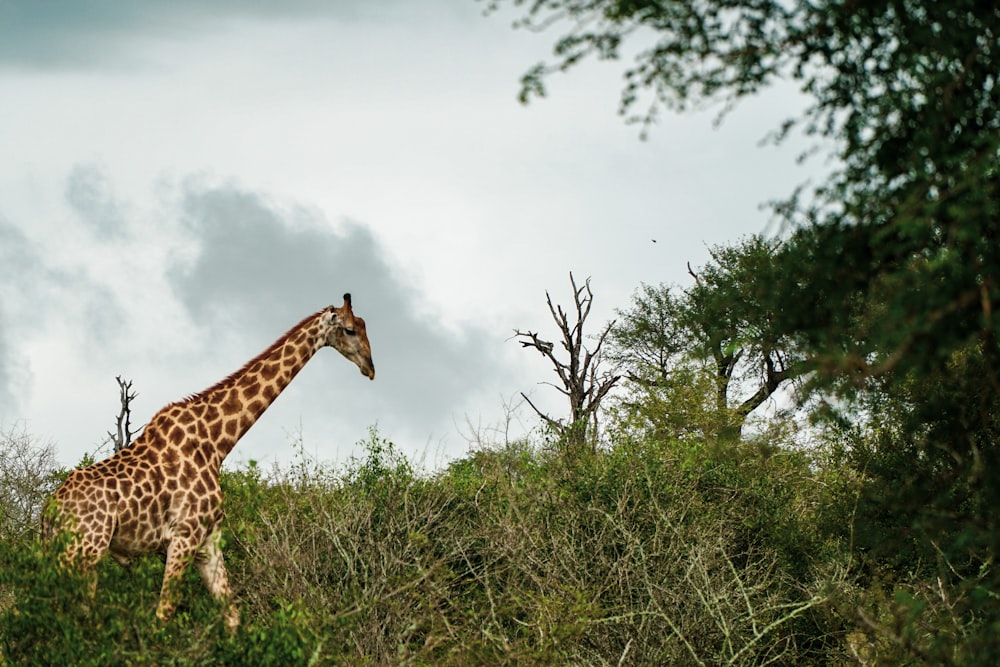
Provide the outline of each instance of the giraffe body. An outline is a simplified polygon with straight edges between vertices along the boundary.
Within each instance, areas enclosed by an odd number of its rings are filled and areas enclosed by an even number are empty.
[[[223,460],[247,431],[319,349],[331,345],[373,380],[374,370],[364,320],[353,315],[349,293],[340,308],[329,307],[303,320],[240,370],[202,392],[166,406],[154,415],[135,442],[110,458],[71,473],[51,499],[43,530],[50,537],[60,530],[69,530],[72,536],[63,559],[89,570],[107,553],[124,566],[136,557],[151,553],[164,555],[166,562],[157,615],[164,620],[174,612],[172,588],[187,566],[193,561],[211,594],[221,600],[229,600],[231,592],[219,543],[223,512],[219,473]],[[226,620],[230,627],[236,627],[240,616],[230,601]]]

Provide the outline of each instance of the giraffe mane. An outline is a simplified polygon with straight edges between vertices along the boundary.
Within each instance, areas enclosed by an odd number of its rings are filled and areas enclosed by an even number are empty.
[[[236,378],[245,373],[249,368],[262,359],[266,357],[277,348],[285,344],[292,335],[329,308],[329,306],[304,318],[298,323],[290,328],[269,346],[247,362],[240,368],[214,384],[198,392],[192,393],[181,399],[168,404],[164,409],[187,404],[215,391],[229,387],[235,382]]]

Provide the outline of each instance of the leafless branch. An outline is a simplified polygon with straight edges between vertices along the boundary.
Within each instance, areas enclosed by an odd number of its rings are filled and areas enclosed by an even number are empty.
[[[550,293],[546,291],[546,300],[551,317],[560,330],[562,353],[557,356],[555,343],[541,338],[536,332],[515,330],[515,334],[523,348],[533,348],[550,361],[561,385],[553,385],[570,401],[570,417],[567,424],[542,412],[523,394],[526,401],[545,423],[562,436],[572,436],[572,446],[582,445],[585,441],[588,427],[596,429],[596,418],[601,402],[622,376],[602,371],[600,367],[602,347],[615,322],[609,322],[597,338],[593,351],[586,346],[584,331],[586,319],[590,314],[593,298],[589,277],[580,287],[570,272],[570,280],[573,291],[573,306],[572,315],[560,305],[554,303]]]
[[[543,421],[554,429],[559,430],[563,428],[562,424],[558,421],[551,418],[540,410],[530,399],[526,394],[522,392],[521,395],[528,404]]]
[[[116,453],[129,446],[132,438],[137,431],[132,431],[130,422],[131,410],[130,403],[137,397],[137,393],[132,391],[132,380],[124,380],[119,374],[115,379],[119,386],[120,402],[120,410],[116,420],[116,432],[109,431],[108,436],[112,443]]]
[[[692,277],[699,286],[701,286],[701,279],[699,275],[695,272],[691,266],[690,262],[687,262],[687,266],[688,274],[692,276]]]

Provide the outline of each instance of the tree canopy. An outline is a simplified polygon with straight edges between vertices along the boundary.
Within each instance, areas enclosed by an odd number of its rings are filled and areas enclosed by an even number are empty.
[[[547,78],[587,60],[628,58],[619,111],[649,133],[665,112],[720,104],[724,113],[746,95],[759,94],[778,80],[794,81],[812,102],[798,118],[775,118],[775,141],[802,132],[833,160],[835,168],[816,188],[795,190],[773,207],[784,227],[753,307],[767,334],[800,356],[798,368],[830,409],[820,413],[843,440],[845,463],[864,488],[852,513],[851,540],[869,572],[933,578],[971,634],[966,649],[988,661],[995,657],[1000,577],[992,568],[1000,549],[1000,522],[994,509],[1000,500],[1000,380],[998,376],[1000,314],[1000,3],[979,1],[857,0],[509,0],[525,11],[518,25],[537,30],[563,28],[550,61],[533,66],[521,80],[522,101],[544,95]],[[919,607],[898,599],[897,626],[884,632],[904,646],[920,615]],[[864,625],[879,627],[879,621],[863,616]]]
[[[537,64],[522,77],[521,100],[545,94],[545,80],[555,72],[569,70],[587,58],[618,59],[628,48],[637,53],[625,73],[620,108],[624,116],[650,125],[662,112],[719,103],[727,107],[781,79],[795,80],[813,102],[800,118],[775,119],[778,141],[796,128],[826,142],[840,167],[812,193],[793,193],[776,210],[798,230],[783,259],[789,270],[774,298],[824,304],[823,309],[789,309],[786,328],[799,332],[823,361],[840,369],[876,374],[891,365],[946,359],[949,352],[978,337],[995,357],[1000,244],[995,243],[1000,217],[1000,89],[997,84],[1000,43],[1000,5],[966,0],[946,3],[900,0],[786,3],[779,0],[509,0],[527,11],[517,25],[534,29],[569,27],[554,45],[554,61]]]
[[[776,317],[763,297],[771,285],[777,244],[756,235],[731,246],[710,248],[711,261],[696,269],[688,268],[693,283],[687,287],[643,285],[634,295],[631,307],[619,312],[619,324],[612,330],[613,358],[624,368],[633,396],[624,402],[631,412],[657,425],[661,433],[675,437],[687,433],[710,440],[737,440],[750,413],[772,397],[781,385],[797,377],[805,368],[791,338],[774,328]]]
[[[786,240],[775,259],[775,269],[758,305],[772,316],[771,330],[793,339],[824,389],[859,387],[870,381],[907,382],[911,372],[923,377],[948,370],[956,354],[972,355],[992,395],[1000,394],[997,368],[1000,285],[1000,85],[1000,4],[970,0],[945,3],[900,0],[785,3],[777,0],[510,0],[527,10],[519,25],[537,29],[568,26],[554,46],[554,62],[537,64],[522,78],[522,100],[544,93],[547,76],[570,69],[588,57],[619,59],[631,39],[634,62],[625,70],[621,113],[649,124],[661,112],[717,102],[730,105],[782,78],[797,81],[813,102],[800,118],[775,119],[778,141],[797,128],[831,146],[839,167],[812,192],[795,191],[774,209],[786,222]],[[991,405],[983,405],[977,424],[988,424]],[[635,114],[643,100],[647,110]]]

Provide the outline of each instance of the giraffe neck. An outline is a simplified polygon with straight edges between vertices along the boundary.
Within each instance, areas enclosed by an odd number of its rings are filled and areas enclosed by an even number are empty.
[[[209,426],[209,438],[204,443],[209,449],[208,458],[218,467],[240,439],[261,416],[297,374],[323,345],[320,333],[319,312],[299,323],[241,369],[207,390],[193,396],[186,401],[187,406],[198,414],[203,414]]]

